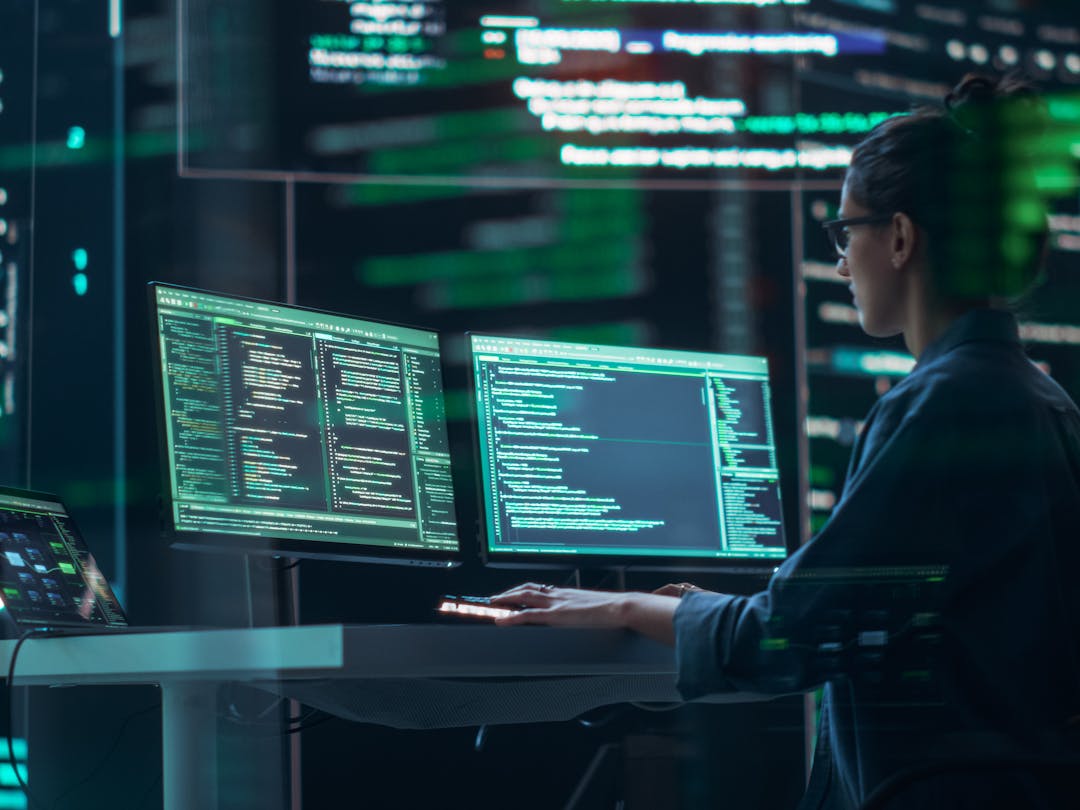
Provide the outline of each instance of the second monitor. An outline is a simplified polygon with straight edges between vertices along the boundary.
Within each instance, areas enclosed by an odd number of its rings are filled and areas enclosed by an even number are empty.
[[[454,564],[459,553],[438,339],[434,332],[268,302],[159,284],[151,285],[166,478],[166,501],[175,545],[191,548],[224,548],[237,551],[441,566]]]
[[[486,556],[489,562],[532,561],[557,557],[591,557],[593,561],[645,565],[663,560],[692,566],[709,561],[763,562],[782,559],[786,554],[767,362],[759,357],[620,347],[474,335],[470,336],[477,407]]]

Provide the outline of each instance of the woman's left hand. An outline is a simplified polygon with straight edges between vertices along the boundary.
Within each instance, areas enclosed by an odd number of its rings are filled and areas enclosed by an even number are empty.
[[[683,582],[681,583],[669,583],[653,591],[652,593],[662,595],[679,597],[680,598],[691,592],[705,592],[703,589],[689,582]]]

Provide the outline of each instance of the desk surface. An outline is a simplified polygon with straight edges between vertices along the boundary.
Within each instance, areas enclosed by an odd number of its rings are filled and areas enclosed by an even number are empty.
[[[501,628],[485,625],[324,625],[277,628],[203,630],[28,639],[20,651],[14,681],[16,685],[160,684],[169,695],[197,695],[208,706],[206,695],[222,682],[245,682],[347,719],[411,729],[564,720],[600,706],[631,702],[678,704],[683,701],[675,685],[674,650],[628,631],[534,627]],[[730,693],[706,698],[707,702],[737,702],[768,699],[766,695]],[[15,641],[0,642],[0,672],[6,672]],[[178,707],[172,714],[174,721],[189,711]]]
[[[673,649],[625,631],[528,627],[500,628],[489,625],[322,625],[297,627],[156,632],[28,639],[20,649],[14,681],[15,685],[161,684],[162,690],[163,790],[166,810],[204,810],[219,807],[217,787],[218,684],[242,681],[344,718],[403,729],[423,729],[568,720],[600,706],[647,701],[678,706]],[[0,668],[6,673],[16,641],[0,642]],[[753,696],[727,695],[723,702],[762,698]]]
[[[489,678],[653,675],[674,676],[674,655],[671,648],[624,631],[535,627],[500,628],[489,625],[320,625],[295,627],[206,630],[29,639],[19,651],[15,684],[135,683],[204,680],[258,681],[310,679]],[[14,641],[0,642],[0,671],[6,672]]]

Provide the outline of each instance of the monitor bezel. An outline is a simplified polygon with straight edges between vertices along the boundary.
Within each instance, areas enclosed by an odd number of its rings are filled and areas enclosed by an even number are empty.
[[[477,546],[481,562],[488,568],[520,570],[560,569],[639,571],[662,571],[715,574],[742,574],[767,578],[794,552],[792,534],[782,522],[785,552],[783,557],[635,555],[592,553],[499,551],[491,549],[480,433],[479,392],[477,387],[474,339],[534,340],[538,342],[552,342],[547,338],[526,334],[495,334],[488,332],[469,331],[465,333],[468,368],[468,386],[476,473],[474,477],[478,512]],[[721,355],[725,353],[688,349],[671,349],[652,346],[633,347],[557,340],[563,344],[585,347],[609,345],[618,348],[639,348],[646,351],[675,351],[705,355]],[[783,522],[783,495],[780,491],[781,517]]]
[[[164,396],[165,375],[160,340],[157,289],[164,289],[286,308],[300,312],[344,318],[369,324],[428,332],[437,338],[440,357],[440,380],[445,398],[445,376],[442,362],[444,338],[437,330],[375,318],[364,318],[343,313],[152,280],[147,286],[150,305],[150,330],[153,360],[154,393],[158,442],[159,469],[161,478],[160,527],[162,537],[171,547],[179,550],[234,553],[250,555],[382,564],[426,568],[455,568],[463,563],[463,547],[458,510],[455,505],[457,551],[367,545],[363,543],[327,542],[323,545],[313,546],[314,541],[240,534],[178,530],[173,519],[174,509]]]

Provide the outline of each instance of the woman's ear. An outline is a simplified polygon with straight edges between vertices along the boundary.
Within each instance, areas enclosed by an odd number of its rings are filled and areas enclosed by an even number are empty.
[[[898,212],[893,217],[891,224],[891,259],[893,267],[899,269],[906,266],[914,256],[917,248],[916,241],[919,236],[914,222],[906,213]]]

